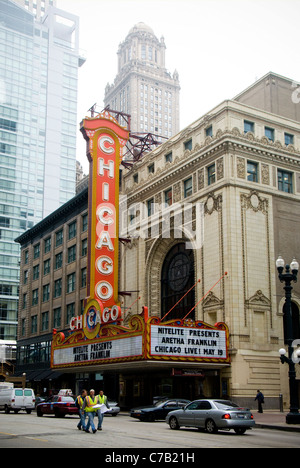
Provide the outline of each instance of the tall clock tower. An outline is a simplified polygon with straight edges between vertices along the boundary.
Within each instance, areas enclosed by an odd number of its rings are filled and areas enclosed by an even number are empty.
[[[151,28],[144,23],[138,23],[132,28],[124,41],[120,44],[118,52],[118,73],[113,84],[108,84],[105,91],[104,103],[112,109],[126,113],[131,115],[131,128],[133,132],[150,133],[168,138],[178,133],[180,129],[179,122],[179,99],[180,91],[179,76],[176,69],[172,75],[165,67],[165,58],[166,46],[164,38],[158,39]]]

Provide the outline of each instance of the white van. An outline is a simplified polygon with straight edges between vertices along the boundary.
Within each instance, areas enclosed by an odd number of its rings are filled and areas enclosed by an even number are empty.
[[[9,414],[12,409],[16,414],[21,410],[26,410],[27,414],[31,414],[32,410],[34,410],[35,406],[35,395],[33,390],[25,388],[25,389],[12,388],[0,389],[0,409],[4,410],[6,414]]]

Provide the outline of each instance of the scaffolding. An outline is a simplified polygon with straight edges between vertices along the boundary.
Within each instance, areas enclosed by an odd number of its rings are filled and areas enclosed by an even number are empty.
[[[125,127],[129,133],[129,139],[126,146],[126,152],[125,152],[121,163],[125,168],[130,169],[138,162],[142,159],[144,155],[152,151],[163,143],[163,141],[168,139],[165,137],[148,132],[131,132],[131,115],[123,112],[110,109],[110,106],[105,107],[101,112],[97,111],[97,104],[94,104],[89,110],[92,118],[104,112],[109,112],[117,121],[121,125]]]

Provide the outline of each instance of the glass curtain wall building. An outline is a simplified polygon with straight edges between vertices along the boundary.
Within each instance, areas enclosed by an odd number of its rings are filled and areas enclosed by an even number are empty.
[[[17,326],[19,276],[19,246],[13,240],[75,195],[76,170],[77,98],[78,69],[86,60],[79,55],[78,33],[79,29],[79,18],[50,5],[41,19],[33,12],[11,0],[0,0],[0,343],[16,340]],[[46,3],[39,0],[34,3]]]

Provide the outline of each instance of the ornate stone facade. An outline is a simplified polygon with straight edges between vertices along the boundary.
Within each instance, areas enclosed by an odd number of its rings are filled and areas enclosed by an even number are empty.
[[[275,261],[280,252],[290,261],[289,254],[300,257],[298,234],[300,226],[300,123],[233,101],[226,101],[205,116],[144,158],[134,169],[139,177],[139,185],[133,185],[133,172],[128,170],[123,179],[123,192],[126,196],[128,208],[134,205],[144,206],[143,215],[138,219],[132,219],[128,231],[129,239],[133,231],[135,242],[134,248],[122,247],[121,260],[121,290],[137,291],[141,299],[132,307],[132,312],[139,310],[140,304],[148,304],[151,314],[161,316],[162,291],[161,287],[163,263],[168,253],[177,243],[186,242],[194,246],[195,268],[195,282],[200,279],[195,291],[196,319],[211,323],[225,321],[230,329],[232,367],[220,371],[220,388],[242,404],[252,405],[257,388],[263,389],[268,407],[277,407],[278,393],[284,393],[285,404],[288,404],[287,375],[280,363],[278,351],[283,344],[283,290],[277,279]],[[179,226],[175,219],[182,206],[191,206],[191,218]],[[264,135],[265,126],[274,128],[274,142]],[[295,284],[294,303],[300,305],[300,288]],[[195,226],[201,230],[201,242],[195,242]],[[172,205],[163,203],[171,189],[172,193]],[[246,122],[253,122],[253,132],[245,132]],[[293,145],[286,145],[286,134],[293,135]],[[149,175],[147,169],[150,163],[155,167],[154,174]],[[283,219],[288,231],[294,232],[294,238],[283,230]],[[134,294],[125,301],[126,308],[135,298]],[[282,185],[282,176],[292,184]],[[188,139],[192,142],[189,150],[185,149]],[[154,204],[152,211],[147,210],[152,199]],[[207,137],[208,124],[212,130]],[[226,271],[227,275],[218,282]],[[169,237],[163,234],[169,230]],[[290,221],[291,212],[295,213]]]

